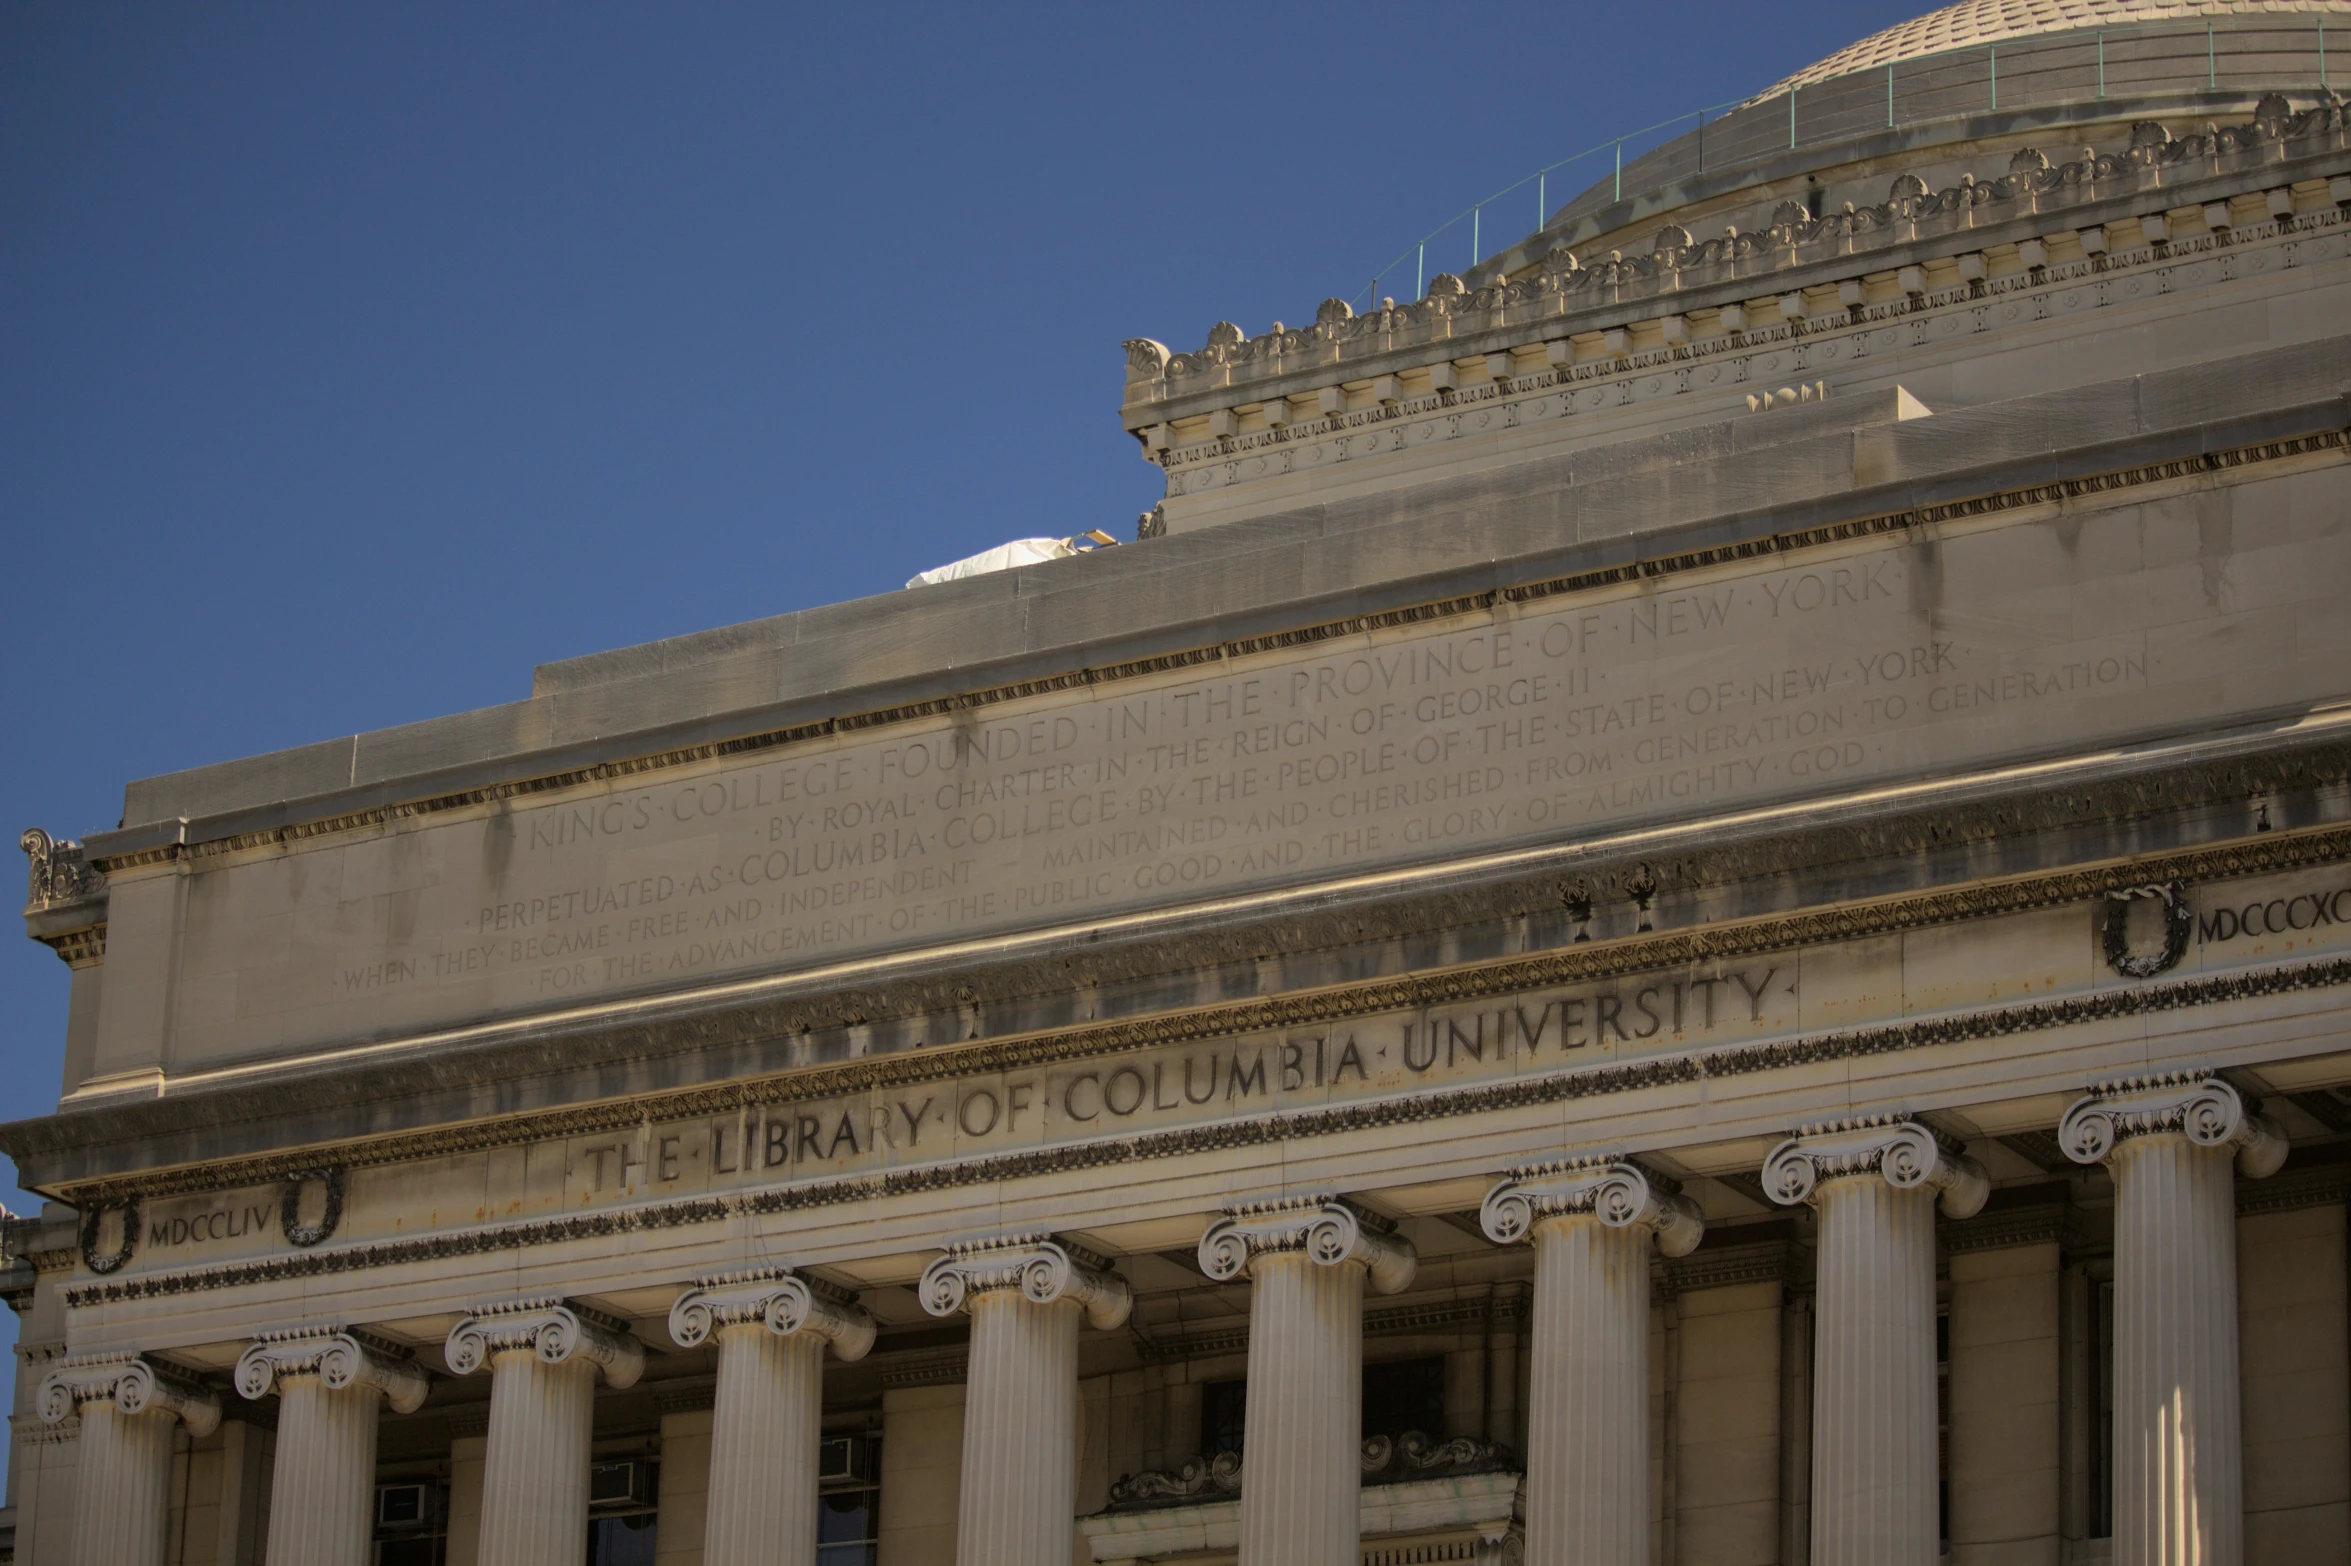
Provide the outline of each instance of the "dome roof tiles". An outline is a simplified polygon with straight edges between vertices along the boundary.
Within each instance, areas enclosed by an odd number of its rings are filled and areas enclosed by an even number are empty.
[[[2037,35],[2185,21],[2239,23],[2276,18],[2341,16],[2351,21],[2351,0],[1963,0],[1870,36],[1780,81],[1757,97],[1766,98],[1818,82],[1911,59]]]

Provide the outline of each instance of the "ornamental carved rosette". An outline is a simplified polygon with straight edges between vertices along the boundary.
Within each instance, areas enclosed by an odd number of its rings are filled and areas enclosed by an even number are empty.
[[[1016,1290],[1031,1303],[1045,1305],[1067,1298],[1083,1306],[1088,1324],[1099,1330],[1113,1330],[1126,1323],[1133,1301],[1127,1283],[1111,1270],[1108,1260],[1050,1236],[1024,1234],[956,1244],[926,1268],[916,1289],[923,1306],[931,1315],[944,1317],[964,1308],[975,1294]]]
[[[864,1358],[876,1339],[877,1325],[846,1290],[784,1268],[766,1268],[702,1277],[674,1302],[668,1317],[671,1337],[681,1348],[696,1348],[723,1326],[762,1322],[767,1330],[781,1337],[806,1332],[830,1344],[836,1357],[848,1363]]]
[[[430,1389],[430,1376],[389,1345],[364,1340],[351,1332],[308,1328],[263,1334],[240,1357],[233,1376],[239,1394],[251,1401],[270,1395],[284,1378],[314,1374],[328,1390],[340,1391],[358,1387],[375,1388],[394,1412],[407,1415],[422,1405]]]
[[[38,1404],[42,1419],[50,1425],[57,1425],[93,1403],[110,1403],[128,1416],[157,1410],[178,1417],[197,1438],[210,1435],[220,1424],[220,1408],[217,1396],[197,1383],[134,1354],[71,1357],[58,1362],[39,1387]]]
[[[645,1363],[643,1348],[628,1335],[625,1324],[579,1305],[548,1296],[479,1305],[448,1334],[444,1357],[452,1375],[469,1375],[505,1352],[528,1351],[547,1364],[561,1364],[576,1358],[598,1367],[609,1387],[619,1391],[636,1383]]]
[[[1669,1257],[1687,1256],[1703,1239],[1704,1221],[1696,1206],[1680,1193],[1678,1184],[1627,1159],[1597,1156],[1517,1169],[1490,1190],[1480,1209],[1482,1231],[1499,1244],[1513,1244],[1530,1238],[1537,1224],[1548,1218],[1593,1215],[1609,1228],[1647,1227],[1653,1232],[1658,1252]]]
[[[1337,1198],[1317,1196],[1236,1207],[1210,1225],[1197,1247],[1200,1269],[1213,1281],[1226,1282],[1246,1274],[1259,1254],[1302,1251],[1319,1266],[1362,1265],[1375,1292],[1391,1295],[1409,1286],[1417,1272],[1417,1254],[1411,1245]]]
[[[2274,1174],[2287,1156],[2288,1142],[2280,1127],[2247,1107],[2234,1087],[2218,1078],[2182,1073],[2123,1079],[2094,1086],[2088,1095],[2071,1106],[2060,1123],[2057,1139],[2067,1155],[2079,1164],[2104,1162],[2121,1142],[2139,1136],[2177,1134],[2202,1147],[2233,1150],[2239,1172],[2253,1179]]]
[[[1893,1116],[1879,1116],[1805,1127],[1775,1148],[1763,1165],[1762,1183],[1773,1201],[1788,1207],[1813,1201],[1820,1182],[1861,1175],[1877,1174],[1898,1190],[1932,1186],[1939,1194],[1939,1208],[1948,1219],[1965,1219],[1980,1211],[1990,1192],[1985,1172],[1954,1145],[1921,1122]]]

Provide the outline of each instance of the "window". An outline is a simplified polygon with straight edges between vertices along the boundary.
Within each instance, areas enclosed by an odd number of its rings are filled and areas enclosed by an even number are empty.
[[[1243,1446],[1246,1382],[1241,1380],[1206,1383],[1202,1388],[1199,1455],[1211,1457],[1223,1452],[1239,1452]]]
[[[585,1566],[655,1566],[658,1465],[644,1458],[617,1458],[597,1461],[591,1466],[589,1537]]]
[[[1362,1436],[1396,1438],[1413,1431],[1441,1440],[1446,1436],[1445,1395],[1445,1360],[1442,1356],[1364,1365],[1362,1373]]]
[[[827,1438],[821,1468],[817,1566],[875,1566],[878,1556],[879,1471],[878,1442],[869,1436]]]
[[[429,1478],[381,1482],[376,1487],[373,1564],[377,1566],[442,1566],[446,1558],[445,1494],[439,1480]]]
[[[1448,1435],[1445,1407],[1445,1359],[1436,1357],[1364,1365],[1362,1372],[1361,1437],[1385,1436],[1392,1439],[1414,1431],[1441,1441]],[[1205,1383],[1202,1389],[1200,1455],[1244,1451],[1246,1380]]]

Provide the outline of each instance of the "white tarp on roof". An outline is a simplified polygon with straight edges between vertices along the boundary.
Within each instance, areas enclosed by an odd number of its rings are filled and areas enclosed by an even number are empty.
[[[1068,540],[1037,537],[1015,540],[940,567],[921,572],[906,583],[907,588],[930,585],[1070,556],[1078,552]]]

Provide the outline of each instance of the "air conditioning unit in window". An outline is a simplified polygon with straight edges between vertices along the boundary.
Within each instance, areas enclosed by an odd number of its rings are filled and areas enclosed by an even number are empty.
[[[870,1482],[871,1445],[865,1438],[854,1436],[825,1438],[820,1444],[819,1461],[819,1482]]]
[[[589,1503],[592,1510],[625,1510],[650,1504],[652,1499],[651,1464],[641,1458],[596,1462],[591,1466]]]
[[[380,1535],[399,1535],[428,1532],[438,1526],[440,1519],[440,1491],[438,1485],[428,1481],[382,1483],[376,1487],[375,1523]]]

